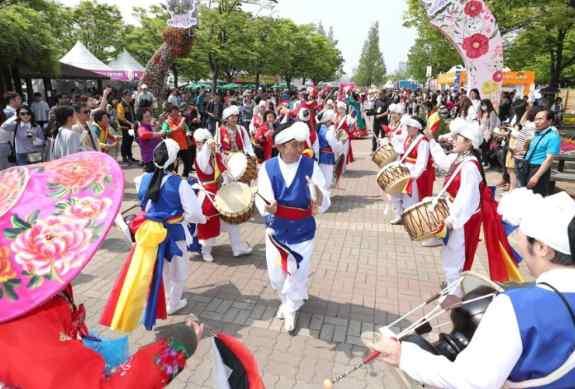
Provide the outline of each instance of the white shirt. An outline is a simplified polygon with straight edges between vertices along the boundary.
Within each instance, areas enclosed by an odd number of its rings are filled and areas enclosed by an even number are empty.
[[[446,221],[453,226],[454,229],[458,229],[463,228],[465,224],[478,210],[480,203],[480,185],[483,180],[481,175],[473,161],[475,159],[471,157],[472,160],[464,162],[460,170],[461,180],[459,191],[451,204],[449,204],[449,215]],[[454,153],[447,155],[439,144],[434,140],[430,140],[430,149],[434,162],[442,170],[448,171],[457,158],[457,154]]]
[[[79,134],[75,131],[69,128],[61,127],[58,132],[55,139],[53,144],[52,151],[51,159],[58,159],[71,154],[83,151],[81,143],[81,139]]]
[[[418,179],[423,173],[426,169],[430,158],[429,142],[423,139],[418,142],[417,148],[417,158],[415,163],[407,162],[406,160],[405,164],[408,168],[410,170],[410,174],[413,179]],[[405,152],[408,153],[409,145]],[[417,142],[417,138],[412,141]]]
[[[508,295],[499,295],[491,303],[485,313],[471,341],[466,349],[460,353],[453,363],[442,356],[437,356],[423,350],[415,344],[407,342],[401,342],[401,353],[400,368],[414,379],[427,385],[440,388],[467,389],[488,389],[501,388],[506,381],[523,352],[522,342],[514,309]],[[537,280],[538,283],[547,282],[562,292],[569,293],[575,292],[575,269],[563,269],[552,270],[542,274]],[[570,320],[566,312],[557,312],[557,318],[563,320]]]
[[[179,185],[178,190],[182,207],[184,211],[183,215],[185,222],[195,224],[202,224],[206,223],[206,217],[202,214],[201,204],[198,200],[192,187],[186,180],[182,179]],[[136,192],[138,192],[144,175],[142,175],[135,178],[134,181],[136,188]],[[167,181],[169,177],[173,176],[174,172],[169,172],[163,177],[161,186],[163,187]],[[146,205],[146,211],[150,209],[151,203],[150,199]]]
[[[47,122],[49,118],[49,112],[50,108],[46,101],[40,100],[42,101],[37,101],[33,102],[30,106],[30,110],[31,110],[34,116],[34,119],[38,122]]]
[[[326,132],[325,136],[326,140],[328,143],[334,154],[336,159],[345,152],[345,143],[341,142],[337,139],[335,131],[335,127],[331,126]]]
[[[330,194],[326,187],[326,181],[316,161],[314,161],[313,173],[311,177],[311,180],[322,193],[322,202],[319,206],[319,213],[325,213],[331,204]],[[257,182],[258,190],[260,195],[270,202],[276,201],[270,178],[268,176],[265,164],[259,169]],[[279,164],[279,168],[285,183],[288,187],[293,183],[302,157],[295,163],[287,164],[278,155]],[[259,212],[263,217],[269,214],[265,209],[265,202],[258,196],[256,196],[256,206]]]

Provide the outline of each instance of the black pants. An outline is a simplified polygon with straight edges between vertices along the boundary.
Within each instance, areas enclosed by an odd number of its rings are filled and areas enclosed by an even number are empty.
[[[122,132],[121,153],[122,159],[124,162],[128,162],[132,160],[133,160],[132,150],[132,146],[134,139],[134,137],[129,134],[129,128],[121,128]]]
[[[541,176],[536,186],[532,190],[535,194],[540,194],[545,197],[551,194],[551,179],[550,181],[551,173],[551,168]],[[529,172],[528,179],[524,186],[526,186],[528,182],[536,173],[540,167],[540,165],[529,165]]]
[[[182,176],[184,177],[188,177],[188,176],[192,170],[193,166],[193,152],[190,148],[185,150],[180,150],[178,153],[178,157],[182,162],[184,167],[183,170]]]
[[[374,119],[373,129],[372,148],[372,152],[375,152],[378,146],[377,147],[377,142],[378,138],[382,135],[383,131],[382,126],[383,125],[381,121],[375,120]]]

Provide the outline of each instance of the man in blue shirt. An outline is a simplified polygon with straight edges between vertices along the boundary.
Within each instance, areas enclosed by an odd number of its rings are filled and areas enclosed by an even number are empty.
[[[551,168],[553,164],[553,157],[560,154],[560,146],[561,140],[558,130],[552,126],[553,120],[553,113],[548,110],[542,110],[536,115],[535,120],[536,131],[534,138],[530,141],[530,146],[525,158],[529,163],[529,171],[527,187],[535,192],[544,196],[549,195],[551,190],[550,185]]]

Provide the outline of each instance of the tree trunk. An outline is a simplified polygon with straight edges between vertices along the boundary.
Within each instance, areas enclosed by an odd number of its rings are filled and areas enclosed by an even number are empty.
[[[291,88],[291,84],[292,78],[288,76],[284,77],[284,78],[286,82],[287,88],[289,91]]]
[[[212,71],[212,92],[215,93],[217,92],[217,85],[218,77],[218,73],[214,71],[213,73]]]
[[[174,78],[174,88],[178,88],[178,72],[176,64],[174,63],[172,66],[172,71]]]
[[[305,87],[307,79],[304,77],[302,79],[302,83],[304,87]]]
[[[259,90],[260,84],[260,74],[258,71],[256,74],[256,91]]]

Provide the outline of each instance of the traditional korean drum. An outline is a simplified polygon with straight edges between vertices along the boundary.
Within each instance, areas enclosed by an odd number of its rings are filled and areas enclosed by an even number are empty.
[[[398,162],[388,164],[382,169],[377,176],[377,182],[383,191],[389,194],[397,194],[402,192],[411,178],[410,170],[404,165],[403,165]]]
[[[240,152],[236,152],[230,154],[227,161],[227,166],[228,172],[232,180],[241,182],[249,184],[257,177],[257,160]]]
[[[381,168],[394,161],[397,159],[397,154],[391,145],[387,144],[380,147],[372,154],[372,161]]]
[[[402,215],[403,226],[409,234],[411,239],[415,241],[420,241],[433,238],[435,233],[439,230],[442,225],[449,214],[448,202],[444,199],[438,199],[434,207],[434,198],[427,198],[422,201],[405,210]]]
[[[248,184],[238,182],[233,182],[224,185],[218,192],[214,199],[214,206],[220,214],[221,219],[230,224],[240,224],[249,220],[253,213],[255,200],[255,194]]]

